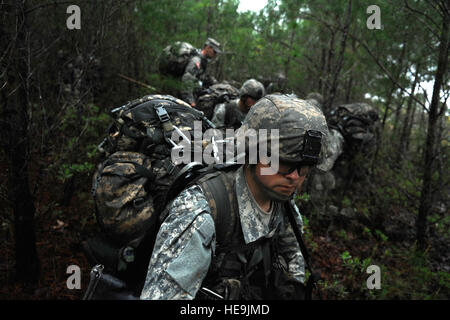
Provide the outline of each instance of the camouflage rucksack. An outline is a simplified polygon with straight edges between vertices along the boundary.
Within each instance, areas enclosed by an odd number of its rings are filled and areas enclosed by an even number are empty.
[[[161,74],[166,75],[171,75],[175,77],[181,77],[191,57],[199,54],[197,49],[190,44],[186,42],[176,41],[176,42],[164,48],[159,59],[159,70]]]
[[[226,82],[222,83],[215,84],[204,90],[198,95],[196,109],[201,110],[209,120],[212,118],[215,106],[220,103],[226,103],[230,101],[239,97],[239,89],[236,88]]]
[[[377,111],[370,105],[366,103],[354,103],[352,104],[341,105],[332,109],[327,120],[329,126],[340,131],[348,144],[366,145],[369,143],[375,145],[378,133],[378,127],[379,117]]]
[[[114,120],[108,131],[107,136],[98,148],[104,153],[104,159],[99,165],[93,177],[92,192],[97,222],[101,230],[100,234],[84,243],[84,249],[91,263],[105,265],[106,271],[116,275],[122,273],[125,280],[143,272],[146,267],[153,243],[147,236],[152,237],[156,236],[158,216],[164,207],[168,191],[175,179],[182,173],[185,165],[172,159],[171,152],[173,148],[182,148],[182,144],[171,139],[173,131],[184,133],[183,139],[193,135],[194,121],[202,121],[202,132],[213,127],[200,111],[194,109],[183,101],[167,95],[149,95],[140,99],[134,100],[119,108],[112,110]],[[138,255],[137,250],[142,250],[145,254]],[[137,256],[142,261],[136,261]]]

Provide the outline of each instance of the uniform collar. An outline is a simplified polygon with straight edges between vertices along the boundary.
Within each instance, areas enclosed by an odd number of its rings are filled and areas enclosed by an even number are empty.
[[[272,216],[269,225],[265,225],[263,218],[264,213],[257,204],[252,195],[247,183],[244,173],[244,166],[241,166],[236,173],[235,179],[236,193],[240,220],[244,239],[246,244],[253,242],[263,237],[272,237],[275,232],[280,221],[279,206],[276,202],[273,205]]]

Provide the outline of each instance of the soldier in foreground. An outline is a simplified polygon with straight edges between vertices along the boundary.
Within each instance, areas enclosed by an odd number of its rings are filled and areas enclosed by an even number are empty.
[[[196,105],[194,94],[194,90],[199,86],[199,81],[205,82],[206,78],[206,70],[209,60],[213,59],[217,54],[221,53],[220,44],[219,42],[212,38],[208,38],[205,43],[202,50],[197,55],[193,55],[190,59],[180,80],[183,82],[184,87],[181,93],[181,98],[193,107],[197,106]]]
[[[244,119],[251,107],[260,99],[265,95],[265,90],[263,84],[254,79],[250,79],[245,81],[239,92],[239,98],[231,101],[225,104],[223,103],[216,106],[212,120],[217,128],[230,128],[237,129],[241,126]]]
[[[140,299],[198,299],[205,290],[225,299],[288,299],[304,297],[305,261],[292,226],[297,230],[302,227],[302,219],[292,199],[295,189],[303,183],[311,167],[320,163],[321,148],[328,131],[325,118],[320,110],[303,100],[283,95],[268,95],[253,106],[236,136],[244,135],[247,130],[279,129],[279,152],[271,155],[272,161],[276,155],[280,163],[277,171],[262,158],[258,158],[257,164],[251,164],[247,157],[245,164],[219,174],[226,187],[225,198],[230,199],[228,216],[212,218],[218,208],[207,202],[206,192],[210,192],[200,183],[187,188],[176,197],[166,208],[166,217],[159,230]],[[290,223],[286,216],[288,208],[293,208]],[[269,134],[268,143],[276,143]],[[253,150],[251,142],[245,150]],[[263,140],[255,142],[259,147]]]

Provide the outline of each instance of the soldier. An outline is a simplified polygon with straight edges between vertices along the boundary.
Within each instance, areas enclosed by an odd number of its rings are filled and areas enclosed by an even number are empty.
[[[280,72],[270,79],[268,84],[266,85],[268,94],[277,93],[287,93],[286,91],[287,81],[286,77],[283,72]]]
[[[325,118],[319,109],[302,100],[287,95],[269,95],[258,101],[251,109],[236,137],[243,135],[249,130],[278,129],[279,152],[274,152],[280,161],[277,171],[262,158],[252,165],[246,156],[246,163],[228,171],[220,171],[218,177],[227,183],[225,198],[230,200],[228,217],[219,224],[221,217],[213,218],[213,212],[218,212],[218,205],[207,201],[207,190],[204,184],[195,184],[187,188],[168,204],[164,220],[158,233],[140,299],[189,299],[200,298],[200,293],[209,292],[226,299],[274,299],[300,297],[305,279],[305,261],[293,232],[302,228],[302,218],[292,199],[296,187],[302,184],[311,167],[319,163],[323,138],[328,132]],[[289,207],[296,224],[291,225],[286,216]],[[271,136],[267,143],[276,143]],[[263,170],[270,170],[269,175]],[[256,144],[261,146],[262,140]]]
[[[222,52],[220,48],[220,43],[212,38],[208,38],[205,43],[203,48],[198,55],[193,55],[187,64],[184,72],[181,79],[184,85],[181,94],[181,98],[193,107],[197,106],[196,105],[194,94],[194,90],[199,87],[199,81],[203,81],[208,80],[206,73],[207,64],[209,60],[213,59],[217,54]]]
[[[252,106],[265,95],[265,90],[263,84],[254,79],[250,79],[245,81],[239,92],[239,99],[232,100],[228,103],[224,104],[223,103],[216,106],[212,120],[217,128],[231,128],[236,129],[240,127],[245,117]]]
[[[313,93],[309,93],[306,97],[306,100],[311,103],[315,105],[321,109],[322,111],[324,100],[323,96],[319,93],[315,92],[311,92]]]

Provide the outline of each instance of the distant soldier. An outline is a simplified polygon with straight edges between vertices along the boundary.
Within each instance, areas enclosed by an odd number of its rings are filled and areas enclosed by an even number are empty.
[[[340,132],[344,139],[344,147],[343,152],[336,164],[340,166],[338,169],[335,165],[336,177],[345,180],[345,185],[350,186],[353,182],[362,181],[369,177],[370,166],[378,143],[380,138],[380,124],[378,112],[372,105],[364,102],[356,102],[358,103],[345,104],[332,108],[328,117],[327,115],[327,120],[329,127]]]
[[[254,79],[246,80],[239,91],[239,98],[226,103],[219,104],[215,107],[214,114],[211,121],[216,125],[217,128],[231,128],[236,129],[240,127],[245,117],[252,106],[265,95],[265,90],[263,84]]]
[[[218,54],[222,52],[220,48],[220,43],[212,38],[208,38],[205,43],[203,48],[198,55],[194,55],[190,60],[187,65],[181,78],[184,85],[181,95],[181,98],[193,107],[197,106],[196,105],[194,94],[194,90],[202,86],[200,83],[204,82],[208,79],[206,74],[206,70],[208,62],[212,59]]]
[[[172,91],[171,94],[175,96],[181,95],[182,100],[195,107],[196,103],[195,101],[194,92],[203,86],[207,87],[216,82],[214,78],[206,73],[207,63],[218,54],[222,52],[220,48],[220,43],[212,38],[207,38],[202,49],[197,49],[189,43],[178,41],[165,47],[159,59],[159,71],[162,75],[171,77],[181,80],[182,84],[181,93],[179,88],[174,89],[171,87],[165,90]]]
[[[286,92],[287,82],[286,76],[281,72],[279,72],[269,80],[269,82],[267,85],[267,92],[268,94],[275,93],[288,93],[290,92]]]
[[[329,135],[327,141],[327,147],[323,157],[325,158],[321,166],[322,171],[314,171],[306,185],[307,193],[311,196],[311,200],[308,206],[313,205],[319,213],[330,211],[326,207],[330,197],[336,196],[335,192],[330,192],[333,190],[341,190],[338,196],[342,196],[355,182],[362,181],[367,178],[372,155],[379,138],[379,118],[376,109],[372,106],[366,103],[352,103],[337,106],[332,108],[329,115],[327,115],[327,121],[329,128]],[[312,93],[307,96],[307,101],[321,108],[322,106],[322,96],[316,93]]]
[[[246,152],[245,163],[226,171],[221,171],[209,179],[185,188],[166,208],[166,215],[158,234],[149,265],[146,279],[140,298],[157,300],[201,298],[204,293],[225,299],[302,299],[310,286],[305,284],[305,264],[310,265],[300,240],[302,221],[301,216],[292,198],[295,191],[303,182],[310,169],[321,162],[322,143],[328,132],[325,118],[321,111],[303,100],[287,95],[268,95],[257,102],[250,110],[241,127],[236,133],[236,137],[246,136],[246,132],[277,129],[277,142],[271,133],[248,141],[245,145]],[[252,146],[260,148],[262,143],[272,143],[279,147],[276,153],[278,167],[272,167],[258,151],[256,163],[250,161]],[[210,192],[222,194],[224,206],[208,201]],[[222,181],[222,188],[218,187],[218,181]],[[221,208],[223,216],[218,216]]]
[[[307,94],[306,100],[311,103],[318,107],[322,110],[323,106],[324,100],[323,96],[320,93],[314,92]]]

